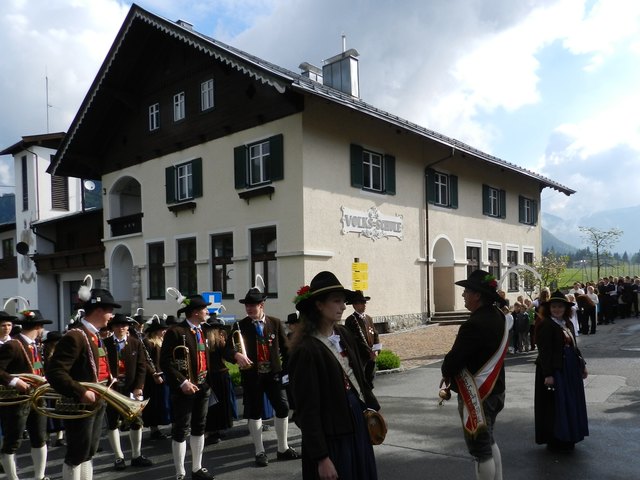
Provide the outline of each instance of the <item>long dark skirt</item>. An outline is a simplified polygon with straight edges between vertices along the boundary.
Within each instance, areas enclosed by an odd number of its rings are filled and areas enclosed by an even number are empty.
[[[370,442],[368,431],[363,415],[364,405],[351,390],[347,395],[350,405],[354,427],[354,434],[331,438],[327,438],[329,456],[335,467],[340,480],[377,480],[377,471],[373,448]],[[302,461],[303,479],[317,479],[319,474],[316,460],[305,458],[304,443],[302,449]]]
[[[212,372],[209,376],[209,381],[212,391],[216,395],[218,402],[211,406],[208,410],[206,426],[206,432],[216,432],[228,429],[233,426],[233,419],[234,411],[232,403],[232,394],[234,403],[235,399],[231,386],[230,376],[228,371]]]
[[[583,440],[585,436],[589,435],[584,385],[582,377],[582,363],[572,347],[566,345],[564,349],[563,362],[563,369],[554,373],[554,390],[550,391],[544,384],[544,376],[538,367],[536,371],[535,400],[535,412],[536,444],[547,444],[551,447],[570,447],[574,444]]]
[[[149,402],[145,407],[142,413],[143,423],[145,427],[168,425],[171,423],[170,406],[170,395],[169,388],[166,382],[161,384],[156,384],[148,374],[144,388],[144,397],[149,398]]]

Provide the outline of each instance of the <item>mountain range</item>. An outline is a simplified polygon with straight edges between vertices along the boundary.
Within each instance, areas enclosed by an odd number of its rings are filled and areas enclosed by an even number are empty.
[[[614,228],[620,229],[623,233],[612,249],[612,253],[618,253],[622,255],[625,251],[630,256],[640,251],[640,224],[638,220],[638,213],[640,209],[640,205],[600,211],[582,217],[566,219],[542,211],[541,219],[543,229],[542,238],[543,252],[553,247],[557,253],[572,253],[579,249],[589,247],[578,227],[595,227],[605,231]]]

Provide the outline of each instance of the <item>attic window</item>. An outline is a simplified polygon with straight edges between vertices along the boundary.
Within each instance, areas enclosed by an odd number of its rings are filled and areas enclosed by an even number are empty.
[[[214,108],[214,79],[209,79],[201,83],[201,110],[204,111]]]
[[[156,103],[149,106],[149,119],[148,117],[149,125],[149,131],[154,131],[159,129],[160,111],[160,103]]]

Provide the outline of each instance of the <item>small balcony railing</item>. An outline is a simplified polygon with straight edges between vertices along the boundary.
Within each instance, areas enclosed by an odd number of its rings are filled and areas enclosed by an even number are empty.
[[[111,228],[111,237],[117,237],[131,234],[140,233],[142,232],[142,221],[143,213],[142,212],[134,214],[115,218],[107,220],[107,222]]]
[[[98,245],[93,247],[63,251],[47,254],[37,254],[33,255],[33,259],[36,265],[36,268],[39,274],[46,273],[53,273],[77,270],[85,271],[87,270],[104,268],[104,245]]]

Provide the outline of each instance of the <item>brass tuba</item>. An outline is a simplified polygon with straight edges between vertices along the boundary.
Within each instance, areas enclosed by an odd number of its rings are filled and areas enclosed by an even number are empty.
[[[20,374],[12,374],[11,377],[18,377],[23,381],[29,384],[31,388],[30,391],[23,393],[19,392],[16,388],[9,386],[0,386],[0,407],[5,406],[9,406],[21,404],[30,401],[32,397],[32,393],[31,389],[36,388],[46,383],[46,379],[43,377],[35,374],[27,373],[22,373]]]
[[[186,335],[182,335],[183,339],[183,345],[179,345],[173,348],[172,357],[173,363],[176,369],[183,375],[192,383],[195,384],[196,382],[194,378],[192,370],[190,354],[190,350],[186,344]]]
[[[64,419],[77,419],[89,417],[95,413],[95,405],[81,403],[57,393],[49,384],[43,384],[34,391],[31,397],[32,406],[35,411],[40,414],[51,418]],[[134,420],[142,411],[150,399],[140,401],[134,400],[114,390],[103,384],[91,382],[79,382],[79,384],[92,391],[101,397],[120,414],[128,421]],[[40,400],[52,400],[54,407],[48,406],[45,402]]]

